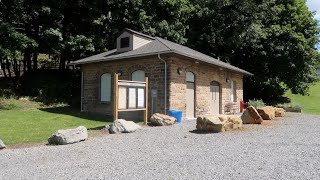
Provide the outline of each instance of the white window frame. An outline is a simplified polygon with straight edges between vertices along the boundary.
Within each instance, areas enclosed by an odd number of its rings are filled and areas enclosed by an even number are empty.
[[[132,81],[145,81],[145,71],[141,70],[137,70],[133,72],[132,71],[131,77]]]
[[[111,74],[109,73],[105,73],[101,75],[100,80],[100,101],[103,102],[110,102],[111,100]]]
[[[189,82],[193,82],[194,84],[195,80],[195,76],[193,72],[188,71],[186,74],[186,81]]]

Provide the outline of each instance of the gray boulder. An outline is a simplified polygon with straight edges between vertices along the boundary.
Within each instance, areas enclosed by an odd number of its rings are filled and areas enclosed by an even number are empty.
[[[52,135],[52,136],[48,138],[48,142],[49,144],[62,145],[75,143],[86,140],[88,137],[88,135],[87,128],[83,126],[80,126],[74,129],[71,129],[59,130]]]
[[[2,140],[0,138],[0,149],[2,149],[6,148],[6,146]]]
[[[118,119],[114,121],[109,127],[109,131],[111,134],[122,133],[130,133],[135,131],[141,128],[141,126],[137,124],[132,121],[127,121],[123,119]]]
[[[158,113],[156,113],[152,115],[150,119],[151,124],[157,126],[166,126],[175,124],[176,120],[176,118],[166,115]]]

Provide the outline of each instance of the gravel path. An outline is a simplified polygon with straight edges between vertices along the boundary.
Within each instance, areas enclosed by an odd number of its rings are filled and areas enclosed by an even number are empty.
[[[266,126],[256,125],[245,125],[243,130],[214,134],[198,134],[193,131],[196,124],[195,120],[184,121],[183,124],[169,127],[148,127],[131,134],[108,135],[91,139],[87,141],[76,144],[61,146],[47,146],[19,149],[8,149],[0,151],[0,179],[123,179],[320,179],[320,116],[289,113],[287,117],[281,120],[270,121],[270,125]]]

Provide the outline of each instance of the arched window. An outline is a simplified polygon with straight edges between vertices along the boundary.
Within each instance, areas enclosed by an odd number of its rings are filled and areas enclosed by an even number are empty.
[[[102,102],[106,102],[111,101],[111,75],[110,73],[106,73],[101,76],[100,89],[100,101]]]
[[[215,81],[212,81],[210,84],[210,85],[215,86],[220,86],[219,82]]]
[[[132,74],[132,81],[145,81],[145,72],[141,70],[136,70],[138,71],[134,71]]]
[[[186,81],[189,82],[195,82],[195,78],[193,73],[191,72],[187,72],[186,75]]]

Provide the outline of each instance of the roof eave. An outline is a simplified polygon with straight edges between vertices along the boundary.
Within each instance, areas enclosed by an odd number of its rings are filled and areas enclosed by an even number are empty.
[[[244,70],[240,70],[240,71],[235,69],[227,68],[229,67],[224,67],[213,62],[209,62],[205,60],[191,56],[187,54],[172,50],[168,50],[170,51],[165,51],[150,53],[148,53],[137,55],[128,56],[115,58],[111,58],[99,59],[90,61],[78,62],[72,62],[67,65],[67,66],[80,65],[92,63],[96,63],[101,62],[118,60],[123,59],[135,58],[140,57],[155,55],[160,54],[164,54],[173,53],[177,54],[194,59],[204,62],[205,62],[221,67],[244,74],[245,75],[251,76],[255,75],[251,73]]]
[[[101,62],[108,61],[119,60],[124,59],[135,58],[139,57],[150,56],[160,54],[166,54],[174,52],[170,50],[171,51],[163,51],[151,53],[147,53],[143,54],[135,55],[120,57],[112,58],[99,59],[91,61],[81,62],[72,62],[67,65],[81,65],[85,64]]]
[[[205,60],[198,58],[195,57],[184,53],[182,53],[178,51],[174,51],[172,52],[183,56],[184,56],[194,59],[204,62],[205,62],[221,67],[223,66],[220,65],[213,62],[209,62]],[[224,68],[234,71],[239,72],[243,74],[252,76],[255,75],[251,73],[241,69],[239,70],[233,69],[226,67],[222,67]]]

